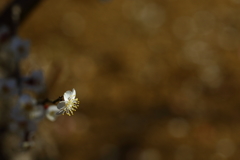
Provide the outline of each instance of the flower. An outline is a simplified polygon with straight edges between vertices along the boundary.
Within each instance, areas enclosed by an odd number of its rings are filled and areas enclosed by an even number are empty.
[[[65,101],[60,101],[57,106],[57,108],[60,110],[56,113],[59,114],[60,114],[64,115],[65,113],[69,116],[73,115],[73,111],[76,111],[77,107],[78,109],[79,103],[78,98],[74,98],[76,97],[76,92],[74,88],[72,91],[66,91],[63,96],[64,100]]]
[[[40,70],[35,70],[37,71],[33,71],[29,76],[25,77],[22,78],[23,86],[26,89],[31,90],[35,92],[41,92],[44,88],[44,79],[43,72]]]
[[[46,113],[46,118],[51,121],[55,121],[57,116],[56,113],[60,111],[59,110],[56,105],[51,105],[47,108]]]
[[[10,51],[13,52],[17,59],[18,60],[22,59],[27,57],[30,49],[30,42],[26,40],[23,40],[16,36],[12,38],[10,44]]]
[[[16,95],[18,91],[17,84],[17,83],[15,79],[0,79],[0,93],[3,95],[7,95],[9,96]]]
[[[38,122],[44,115],[44,110],[43,106],[37,104],[36,100],[34,98],[27,94],[24,94],[20,96],[17,103],[15,107],[12,108],[11,113],[11,117],[16,121],[30,120]]]

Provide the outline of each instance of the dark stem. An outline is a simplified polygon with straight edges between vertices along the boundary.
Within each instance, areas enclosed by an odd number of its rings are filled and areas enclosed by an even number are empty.
[[[54,104],[58,102],[63,100],[63,96],[60,96],[60,97],[52,102]]]
[[[51,103],[54,104],[58,102],[63,100],[63,96],[60,96],[60,97],[53,101],[52,101],[47,98],[44,100],[40,102],[37,103],[39,104],[43,104],[43,105],[47,103]]]

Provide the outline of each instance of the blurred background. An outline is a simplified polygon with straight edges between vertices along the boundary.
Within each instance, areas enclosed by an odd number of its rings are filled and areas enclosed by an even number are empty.
[[[39,154],[36,159],[83,160],[224,160],[236,160],[240,159],[240,65],[240,0],[98,0],[50,0],[41,2],[32,12],[19,28],[19,36],[31,40],[31,55],[21,64],[23,71],[27,73],[35,69],[43,69],[48,89],[48,96],[51,100],[61,95],[67,90],[76,89],[77,95],[81,102],[80,107],[73,117],[63,116],[59,117],[56,122],[45,121],[40,124],[36,137],[36,149]],[[4,9],[9,0],[0,0],[0,11]]]

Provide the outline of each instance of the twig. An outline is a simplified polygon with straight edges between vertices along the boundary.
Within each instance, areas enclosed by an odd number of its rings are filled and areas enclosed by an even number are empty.
[[[60,97],[53,101],[49,100],[48,98],[40,102],[37,103],[39,104],[43,104],[43,105],[47,103],[51,103],[54,104],[58,102],[63,100],[63,96],[60,96]]]

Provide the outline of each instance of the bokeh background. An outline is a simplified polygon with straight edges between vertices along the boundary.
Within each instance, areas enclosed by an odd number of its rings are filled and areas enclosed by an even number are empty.
[[[41,123],[35,139],[39,154],[37,159],[80,160],[177,160],[240,160],[240,58],[240,0],[98,0],[47,0],[38,5],[19,28],[19,36],[31,40],[31,54],[22,64],[23,72],[29,72],[35,69],[43,69],[48,87],[48,96],[51,100],[62,95],[65,91],[75,88],[81,103],[80,107],[73,117],[63,116],[59,117],[56,122],[45,121]],[[1,0],[0,5],[1,11],[10,0]]]

